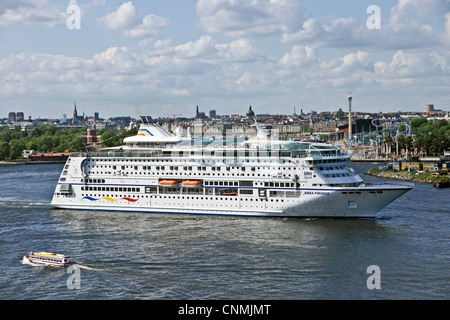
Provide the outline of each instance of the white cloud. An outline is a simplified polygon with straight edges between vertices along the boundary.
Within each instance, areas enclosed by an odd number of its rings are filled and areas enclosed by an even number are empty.
[[[414,19],[418,15],[424,17],[430,15],[422,12],[432,12],[436,7],[437,0],[428,0],[426,5],[424,1],[410,0],[399,0],[398,4],[393,6],[387,19],[384,19],[382,13],[381,28],[371,30],[367,28],[366,22],[352,17],[346,18],[337,18],[333,16],[320,19],[312,18],[305,21],[300,29],[294,32],[283,34],[281,40],[284,43],[305,43],[325,47],[336,47],[369,48],[378,50],[391,49],[396,49],[419,48],[438,44],[436,31],[434,31],[430,24],[424,23],[427,19],[423,18],[421,22]]]
[[[123,33],[128,37],[137,38],[149,36],[156,36],[158,28],[164,27],[168,24],[168,20],[164,18],[151,14],[144,17],[141,23],[129,30],[127,30]]]
[[[308,66],[316,62],[317,62],[317,53],[315,49],[309,46],[296,45],[292,47],[291,51],[285,54],[280,60],[280,64],[285,68],[301,67]]]
[[[263,36],[290,32],[301,25],[302,14],[299,0],[254,0],[248,1],[226,0],[198,0],[196,7],[197,14],[200,20],[200,24],[203,29],[210,33],[220,33],[233,38],[242,38],[250,36]]]
[[[253,61],[262,58],[263,54],[258,52],[253,46],[251,41],[247,39],[238,39],[226,44],[216,44],[215,47],[218,51],[218,55],[224,59],[229,61],[240,62],[244,62]]]
[[[450,75],[450,70],[449,66],[450,58],[447,53],[427,52],[407,52],[400,50],[394,54],[391,62],[385,62],[381,61],[375,64],[375,72],[377,76],[383,79],[397,79],[401,78],[406,79],[418,79],[426,77],[437,77]]]
[[[21,25],[26,26],[36,24],[42,24],[51,27],[65,24],[66,18],[65,7],[55,1],[47,0],[2,0],[0,3],[0,27],[8,26]]]
[[[97,20],[101,27],[109,31],[123,31],[123,34],[127,37],[138,38],[150,36],[156,36],[158,28],[164,27],[169,23],[167,19],[151,14],[147,15],[143,18],[141,18],[138,11],[131,1],[123,3],[116,11],[110,13],[105,16],[100,18]]]
[[[99,24],[105,29],[109,31],[114,31],[128,29],[136,26],[141,23],[141,19],[137,10],[131,1],[124,3],[115,11],[110,13],[103,17],[98,19]]]
[[[444,44],[449,45],[450,45],[450,12],[447,12],[444,17],[445,20],[444,25],[444,30],[442,34],[442,40]]]
[[[178,55],[180,57],[186,58],[190,58],[208,55],[214,52],[214,42],[211,36],[201,36],[198,40],[194,41],[189,41],[188,43],[179,45],[175,47],[175,51]]]

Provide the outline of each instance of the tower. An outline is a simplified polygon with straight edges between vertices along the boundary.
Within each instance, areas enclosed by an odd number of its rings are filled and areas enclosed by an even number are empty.
[[[352,137],[352,125],[351,112],[351,108],[352,96],[350,92],[348,96],[349,110],[349,116],[348,133],[348,138],[351,139]]]
[[[250,105],[246,115],[248,119],[249,118],[254,117],[255,115],[254,111],[252,110],[252,106]]]
[[[74,102],[74,105],[73,118],[76,119],[78,115],[77,112],[76,106],[76,102]]]

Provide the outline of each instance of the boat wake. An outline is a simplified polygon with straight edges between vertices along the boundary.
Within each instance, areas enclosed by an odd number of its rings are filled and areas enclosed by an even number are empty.
[[[32,201],[28,200],[19,199],[12,197],[3,197],[5,198],[0,198],[0,207],[15,208],[24,208],[35,207],[50,206],[49,202]]]
[[[88,270],[100,271],[103,271],[103,269],[98,268],[90,266],[79,264],[75,265],[81,269]]]

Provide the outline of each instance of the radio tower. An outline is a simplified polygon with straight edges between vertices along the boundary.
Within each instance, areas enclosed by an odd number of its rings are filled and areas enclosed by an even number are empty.
[[[351,139],[352,139],[352,124],[351,113],[351,109],[352,95],[353,94],[349,93],[348,98],[349,110],[349,114],[348,119],[349,117],[348,132],[348,138]]]

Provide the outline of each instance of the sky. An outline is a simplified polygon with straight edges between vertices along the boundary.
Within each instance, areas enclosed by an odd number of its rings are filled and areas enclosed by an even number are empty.
[[[450,110],[450,0],[131,0],[0,0],[0,118],[7,117],[9,112],[24,112],[26,118],[61,118],[65,113],[70,118],[76,101],[78,113],[90,116],[97,112],[103,117],[150,115],[156,117],[195,116],[196,106],[207,115],[212,108],[219,114],[246,114],[250,104],[256,114],[288,114],[304,112],[348,110],[347,96],[352,93],[352,111],[371,112],[424,111],[426,104],[434,104],[435,109]]]

